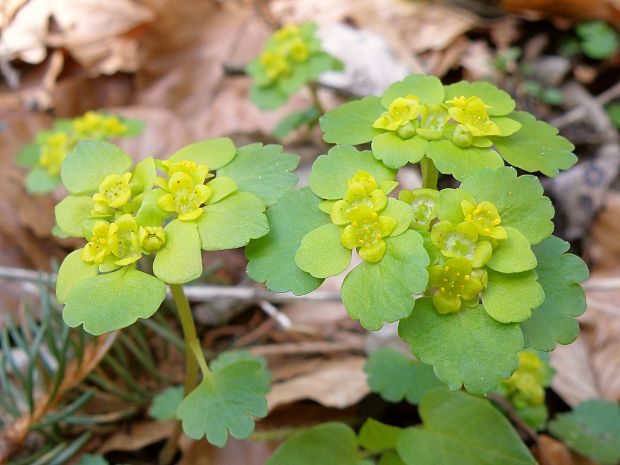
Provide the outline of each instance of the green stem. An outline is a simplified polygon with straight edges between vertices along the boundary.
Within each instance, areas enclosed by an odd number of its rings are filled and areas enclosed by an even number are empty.
[[[437,189],[439,173],[432,160],[425,156],[421,161],[421,168],[423,188]]]
[[[197,334],[195,325],[189,304],[184,292],[182,285],[176,284],[170,284],[170,289],[177,309],[183,332],[185,345],[185,352],[186,366],[184,390],[184,397],[188,395],[198,384],[198,372],[200,367],[204,377],[210,377],[211,373],[205,360]],[[182,431],[181,423],[178,422],[173,432],[166,443],[159,456],[158,465],[167,465],[171,463],[177,451],[178,441]]]
[[[313,104],[318,111],[319,112],[319,116],[321,116],[325,114],[325,110],[322,104],[318,95],[317,84],[316,82],[308,82],[307,86],[310,92],[311,97]]]

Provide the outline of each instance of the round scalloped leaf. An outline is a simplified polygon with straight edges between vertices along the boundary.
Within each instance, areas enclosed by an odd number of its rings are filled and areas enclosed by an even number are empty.
[[[207,183],[207,186],[211,189],[211,194],[207,200],[207,204],[210,204],[218,202],[227,197],[238,190],[238,187],[234,180],[229,177],[225,176],[220,176],[218,173],[218,176]]]
[[[393,198],[388,198],[388,202],[386,207],[380,214],[383,216],[387,216],[393,218],[397,223],[396,227],[389,236],[391,237],[396,237],[407,231],[413,219],[413,211],[410,205],[406,203]]]
[[[433,105],[442,103],[444,100],[444,87],[439,79],[434,76],[428,76],[421,74],[415,74],[409,76],[402,80],[394,83],[387,88],[381,99],[381,103],[383,107],[388,108],[391,102],[399,97],[405,97],[410,95],[419,97],[421,103],[425,103]]]
[[[358,448],[356,435],[352,429],[346,424],[334,422],[327,422],[315,427],[303,430],[293,436],[281,445],[264,465],[361,465],[362,463],[358,457]]]
[[[55,217],[58,227],[66,234],[73,237],[83,237],[84,233],[83,226],[84,222],[90,219],[93,205],[92,198],[89,196],[70,195],[66,197],[55,206]]]
[[[500,116],[507,115],[514,110],[516,104],[510,95],[489,82],[481,81],[472,82],[464,81],[459,82],[445,87],[445,100],[449,100],[453,98],[462,96],[467,97],[475,96],[480,98],[484,103],[490,107],[487,110],[489,115],[494,116]]]
[[[297,182],[297,176],[291,172],[298,166],[300,157],[298,155],[282,153],[282,147],[278,145],[264,145],[256,143],[239,148],[237,155],[229,164],[218,171],[218,176],[226,176],[234,180],[239,190],[252,193],[261,198],[267,206],[273,205],[284,191],[290,190]]]
[[[250,89],[250,99],[260,110],[273,110],[285,104],[288,100],[289,96],[283,93],[277,86],[273,85],[266,87],[259,87],[254,84]]]
[[[136,221],[138,225],[145,226],[159,226],[170,216],[170,212],[165,211],[159,206],[158,201],[161,196],[165,195],[166,192],[162,189],[153,189],[145,193],[140,206],[136,214]]]
[[[319,210],[320,199],[313,194],[309,187],[296,191],[285,192],[276,204],[269,208],[266,213],[270,227],[270,231],[266,236],[250,242],[245,249],[245,254],[249,261],[247,268],[248,275],[257,282],[264,282],[268,289],[277,292],[284,292],[291,291],[297,295],[307,294],[319,287],[323,280],[316,278],[300,269],[295,262],[295,255],[303,237],[309,232],[316,228],[329,222],[329,217]]]
[[[331,223],[316,228],[304,235],[298,248],[295,255],[295,262],[300,269],[317,278],[325,278],[338,275],[345,271],[349,264],[351,259],[351,251],[343,246],[340,239],[342,231],[339,227]]]
[[[159,393],[153,398],[151,406],[148,411],[149,416],[159,421],[165,421],[175,419],[178,406],[182,400],[184,395],[184,386],[170,386]]]
[[[61,182],[60,177],[56,174],[51,174],[46,170],[35,166],[27,175],[25,181],[25,185],[28,192],[32,194],[42,194],[52,192],[55,188],[59,186]]]
[[[536,257],[531,248],[530,244],[525,236],[519,230],[506,225],[505,230],[507,234],[507,238],[500,241],[498,246],[494,249],[491,257],[487,264],[489,268],[502,273],[517,273],[530,270],[536,267],[537,263]]]
[[[468,178],[462,183],[461,188],[473,195],[478,202],[490,201],[497,207],[502,222],[501,226],[511,226],[520,231],[528,240],[532,244],[536,244],[550,235],[553,231],[554,226],[551,220],[554,215],[554,209],[550,200],[544,196],[543,188],[538,179],[531,175],[517,176],[516,170],[511,167],[503,167],[495,170],[485,169]]]
[[[364,328],[372,331],[380,329],[385,322],[394,322],[410,315],[414,302],[413,294],[420,293],[425,290],[428,282],[428,275],[426,269],[429,263],[429,259],[423,244],[423,239],[417,232],[410,230],[399,236],[386,238],[387,249],[383,259],[376,263],[364,262],[359,265],[347,275],[342,285],[341,292],[342,300],[351,318],[359,321]]]
[[[194,280],[200,277],[202,273],[202,261],[201,242],[196,222],[186,222],[175,219],[164,228],[166,238],[163,246],[156,253],[153,265],[153,273],[162,281],[173,284],[183,284]]]
[[[71,327],[76,327],[82,324],[86,332],[94,335],[98,335],[126,327],[134,323],[138,318],[150,318],[158,309],[165,296],[165,284],[155,277],[137,270],[132,267],[124,267],[117,271],[87,278],[75,285],[69,294],[63,312],[63,318],[66,324]]]
[[[40,156],[40,146],[34,143],[23,146],[18,153],[15,159],[16,163],[21,166],[29,168],[34,166],[38,164]]]
[[[98,265],[87,263],[80,259],[83,249],[81,248],[68,254],[63,261],[58,271],[56,282],[56,299],[59,304],[64,304],[70,292],[78,283],[97,274]]]
[[[481,148],[475,147],[461,148],[447,140],[431,141],[426,147],[426,154],[434,163],[440,173],[453,175],[457,180],[462,181],[482,169],[487,168],[498,168],[504,165],[502,158],[496,151],[488,148]]]
[[[315,194],[324,199],[342,199],[348,190],[348,181],[360,170],[368,172],[376,179],[377,183],[394,180],[396,171],[386,167],[372,155],[371,151],[359,151],[353,147],[347,146],[337,146],[330,149],[328,154],[319,156],[313,165],[309,180],[310,186]]]
[[[205,206],[202,214],[197,220],[202,249],[207,251],[232,249],[245,246],[250,240],[259,238],[268,233],[269,228],[265,214],[265,206],[262,200],[253,194],[246,192],[235,192],[219,202]]]
[[[194,143],[186,146],[173,153],[169,158],[172,161],[178,161],[189,160],[199,164],[205,164],[211,170],[216,170],[226,165],[234,159],[236,154],[236,148],[230,138],[223,137],[219,138],[210,139]]]
[[[447,388],[435,375],[432,367],[405,355],[391,348],[382,348],[371,353],[363,369],[368,375],[367,382],[372,391],[378,393],[385,401],[396,403],[406,399],[409,403],[417,405],[424,394],[429,390],[442,387]]]
[[[374,96],[370,96],[359,100],[354,100],[344,104],[324,114],[319,120],[324,140],[329,143],[351,145],[356,145],[369,142],[376,136],[385,131],[373,128],[373,125],[376,120],[385,110],[381,104],[380,99]]]
[[[496,320],[503,323],[510,323],[521,322],[530,318],[533,309],[540,305],[544,300],[545,296],[542,287],[538,282],[536,272],[532,270],[519,273],[505,274],[488,269],[488,286],[482,293],[482,302],[487,313]]]
[[[519,131],[508,137],[497,137],[493,138],[496,148],[507,162],[519,168],[529,172],[539,171],[545,175],[551,177],[557,176],[560,170],[565,170],[577,163],[577,157],[573,154],[574,146],[566,139],[558,134],[558,129],[542,121],[537,120],[530,114],[526,112],[515,112],[508,116],[523,125]]]
[[[401,167],[408,163],[418,163],[424,155],[425,148],[428,142],[420,137],[413,137],[409,139],[402,139],[399,135],[394,132],[388,131],[373,138],[372,143],[372,151],[375,157],[383,162],[387,167],[396,169]]]
[[[181,420],[184,432],[191,438],[198,440],[205,436],[211,444],[222,447],[226,444],[229,434],[237,439],[245,439],[254,431],[254,417],[262,418],[267,415],[267,402],[265,397],[269,390],[269,380],[264,375],[262,365],[257,360],[241,359],[236,361],[217,367],[182,401],[177,410],[177,418]]]
[[[70,193],[75,194],[95,192],[105,177],[112,174],[121,174],[128,171],[132,163],[131,157],[118,147],[106,141],[84,140],[79,142],[73,151],[69,153],[62,165],[61,172],[62,183]]]
[[[408,343],[413,353],[423,362],[432,365],[438,378],[454,390],[458,389],[463,385],[467,391],[477,394],[485,394],[494,389],[502,379],[509,377],[518,366],[518,353],[523,347],[523,337],[518,324],[501,324],[487,314],[482,305],[471,308],[466,307],[455,313],[442,315],[434,307],[429,297],[417,300],[411,316],[399,323],[399,336]]]
[[[388,450],[395,449],[398,438],[403,429],[380,422],[369,417],[364,423],[358,434],[358,442],[360,446],[369,451],[376,454]]]
[[[620,460],[620,407],[617,403],[599,399],[594,399],[583,402],[571,412],[559,414],[549,425],[549,429],[553,435],[561,439],[573,450],[602,464],[609,465],[616,465]]]
[[[563,344],[569,344],[575,340],[579,332],[579,323],[574,319],[586,310],[586,301],[584,292],[579,284],[588,278],[588,269],[584,262],[577,256],[565,253],[569,248],[569,243],[553,236],[532,247],[539,263],[536,269],[538,280],[544,291],[545,299],[541,306],[534,310],[530,319],[521,323],[526,346],[540,350],[549,351],[555,349],[556,343]]]
[[[402,432],[398,440],[397,450],[406,465],[523,465],[537,465],[528,449],[505,416],[487,400],[474,397],[462,392],[451,392],[443,390],[434,390],[425,395],[421,402],[419,411],[423,425],[408,428]]]

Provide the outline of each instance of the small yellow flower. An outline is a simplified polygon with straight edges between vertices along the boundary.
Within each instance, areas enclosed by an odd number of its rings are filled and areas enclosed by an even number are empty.
[[[131,188],[129,183],[133,173],[127,172],[122,175],[114,174],[108,176],[99,184],[98,192],[94,194],[92,199],[94,204],[92,212],[93,216],[108,216],[112,214],[114,210],[121,208],[127,204],[131,198]]]
[[[446,103],[449,105],[448,112],[453,119],[464,126],[470,131],[472,135],[477,137],[501,135],[501,130],[489,117],[487,110],[490,107],[484,103],[479,97],[474,96],[468,97],[461,96],[453,98]]]
[[[443,265],[433,265],[429,267],[429,282],[431,287],[436,289],[433,296],[433,302],[435,307],[438,312],[444,314],[456,312],[462,308],[463,301],[475,301],[478,297],[479,292],[486,286],[486,271],[480,270],[473,270],[470,261],[462,257],[449,258]]]
[[[42,144],[39,160],[39,164],[47,170],[51,174],[59,174],[63,162],[71,148],[74,142],[68,134],[64,133],[54,133]]]
[[[397,226],[396,220],[390,217],[380,215],[371,208],[365,205],[359,205],[351,210],[348,215],[352,223],[345,227],[341,235],[341,242],[345,248],[352,249],[358,248],[358,253],[363,260],[370,262],[378,262],[383,258],[387,247],[384,238],[389,236]]]
[[[297,38],[301,36],[301,28],[296,25],[287,25],[277,30],[273,35],[274,38],[277,43],[284,43]]]
[[[362,205],[369,207],[376,212],[380,212],[386,207],[388,200],[387,196],[383,190],[379,188],[377,182],[371,174],[360,169],[348,182],[348,189],[343,199],[338,201],[333,205],[330,216],[333,223],[339,225],[343,225],[352,221],[348,216],[349,212],[356,207]]]
[[[383,129],[390,131],[396,131],[400,128],[417,119],[421,112],[421,106],[419,102],[419,97],[410,95],[409,96],[396,98],[389,106],[388,110],[376,119],[373,125],[374,128]]]
[[[120,266],[128,265],[135,262],[140,259],[142,254],[138,234],[138,227],[134,217],[129,214],[124,214],[109,226],[109,248],[113,255],[119,259],[113,264]]]
[[[110,255],[111,251],[109,246],[110,238],[110,224],[104,221],[96,221],[92,229],[92,236],[84,248],[81,255],[81,259],[86,262],[89,263],[101,264],[106,256]]]
[[[496,207],[493,203],[486,201],[481,202],[476,206],[465,199],[461,204],[462,209],[465,219],[475,227],[477,232],[480,236],[484,236],[500,240],[507,238],[506,230],[500,226],[501,220],[499,213]]]
[[[545,386],[549,373],[549,369],[536,352],[529,350],[519,352],[519,366],[512,376],[502,382],[501,389],[517,409],[531,406],[536,406],[544,404],[545,394]]]
[[[309,49],[307,44],[300,38],[295,40],[290,44],[288,54],[293,61],[298,62],[304,62],[308,60],[309,56]]]
[[[145,253],[148,254],[155,252],[161,248],[165,242],[166,238],[164,229],[161,227],[150,226],[142,227],[142,225],[139,229],[138,236],[140,246]]]
[[[209,176],[207,165],[198,165],[191,161],[187,161],[173,162],[165,161],[161,163],[167,171],[169,176],[167,180],[161,177],[157,177],[156,184],[167,192],[159,198],[158,205],[164,210],[170,212],[177,212],[179,220],[186,221],[190,221],[196,219],[201,215],[203,211],[201,207],[205,204],[212,194],[211,189],[203,183]]]
[[[271,80],[277,80],[278,78],[291,72],[291,67],[286,58],[282,53],[275,52],[270,50],[267,50],[261,54],[260,59],[261,66],[267,75]]]
[[[73,119],[73,129],[80,137],[87,138],[104,138],[112,136],[119,136],[125,134],[128,128],[120,119],[114,116],[102,114],[94,111],[89,111],[81,117]]]

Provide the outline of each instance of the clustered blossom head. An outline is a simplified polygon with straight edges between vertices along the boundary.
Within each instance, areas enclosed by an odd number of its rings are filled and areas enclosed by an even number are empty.
[[[75,139],[69,134],[61,132],[53,133],[46,137],[40,147],[39,165],[47,170],[50,174],[57,175],[60,173],[61,166],[67,154],[75,144]]]
[[[73,129],[78,138],[99,139],[105,139],[111,137],[117,137],[125,135],[129,129],[126,123],[114,115],[108,115],[92,111],[89,111],[82,116],[74,119],[72,123]]]
[[[500,392],[518,409],[535,406],[539,406],[544,404],[545,394],[545,388],[549,383],[552,372],[549,366],[536,351],[530,350],[526,350],[519,353],[519,366],[509,379],[503,380],[500,386]]]
[[[177,213],[179,219],[183,221],[191,221],[197,219],[202,213],[201,207],[208,201],[212,193],[210,187],[204,184],[206,179],[213,177],[206,165],[197,164],[191,161],[182,161],[174,162],[167,160],[160,163],[168,178],[158,177],[155,184],[166,192],[159,198],[158,203],[163,210],[173,213]]]
[[[269,48],[264,51],[259,57],[260,63],[266,75],[273,81],[277,80],[280,76],[287,75],[291,73],[296,63],[302,63],[307,61],[310,55],[310,49],[300,27],[295,25],[289,25],[278,30],[273,34]]]

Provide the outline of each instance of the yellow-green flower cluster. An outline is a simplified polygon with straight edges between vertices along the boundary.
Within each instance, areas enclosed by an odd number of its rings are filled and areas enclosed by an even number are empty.
[[[156,184],[166,192],[158,199],[158,204],[164,211],[177,213],[180,220],[185,221],[191,221],[197,219],[203,212],[202,207],[212,195],[212,189],[204,184],[205,180],[212,177],[207,166],[198,164],[191,161],[184,161],[174,162],[167,160],[161,163],[163,169],[167,175],[167,179],[159,176],[156,180]]]
[[[519,352],[519,367],[510,378],[502,381],[500,388],[500,392],[518,409],[543,405],[545,398],[545,388],[548,384],[550,376],[550,369],[545,361],[535,351],[529,350]]]
[[[76,142],[75,138],[70,134],[60,132],[54,133],[46,137],[40,148],[39,165],[51,174],[55,175],[59,174],[63,162],[68,152],[72,149]]]
[[[128,131],[128,127],[124,122],[114,115],[108,115],[93,111],[89,111],[82,116],[77,118],[72,121],[73,130],[78,138],[85,138],[104,139],[112,137],[124,136]]]
[[[333,205],[330,215],[332,222],[339,226],[344,226],[341,235],[341,243],[348,249],[357,249],[361,258],[369,262],[377,262],[382,259],[386,251],[386,244],[384,240],[396,229],[397,221],[393,218],[382,213],[386,208],[388,201],[387,195],[378,185],[375,179],[370,173],[360,170],[348,181],[348,189],[343,199],[339,200]]]
[[[439,105],[421,104],[420,96],[408,95],[404,97],[398,97],[392,101],[386,111],[381,114],[373,123],[373,128],[396,132],[403,139],[409,139],[416,135],[428,140],[436,140],[446,137],[460,147],[467,147],[472,145],[475,137],[482,138],[502,135],[502,131],[496,123],[489,118],[488,107],[483,100],[476,96],[466,97],[462,96],[452,98]]]
[[[272,82],[284,75],[290,74],[295,63],[302,63],[308,60],[310,53],[310,49],[303,37],[301,27],[294,25],[290,25],[277,30],[273,35],[269,47],[260,55],[259,60],[264,72]]]

